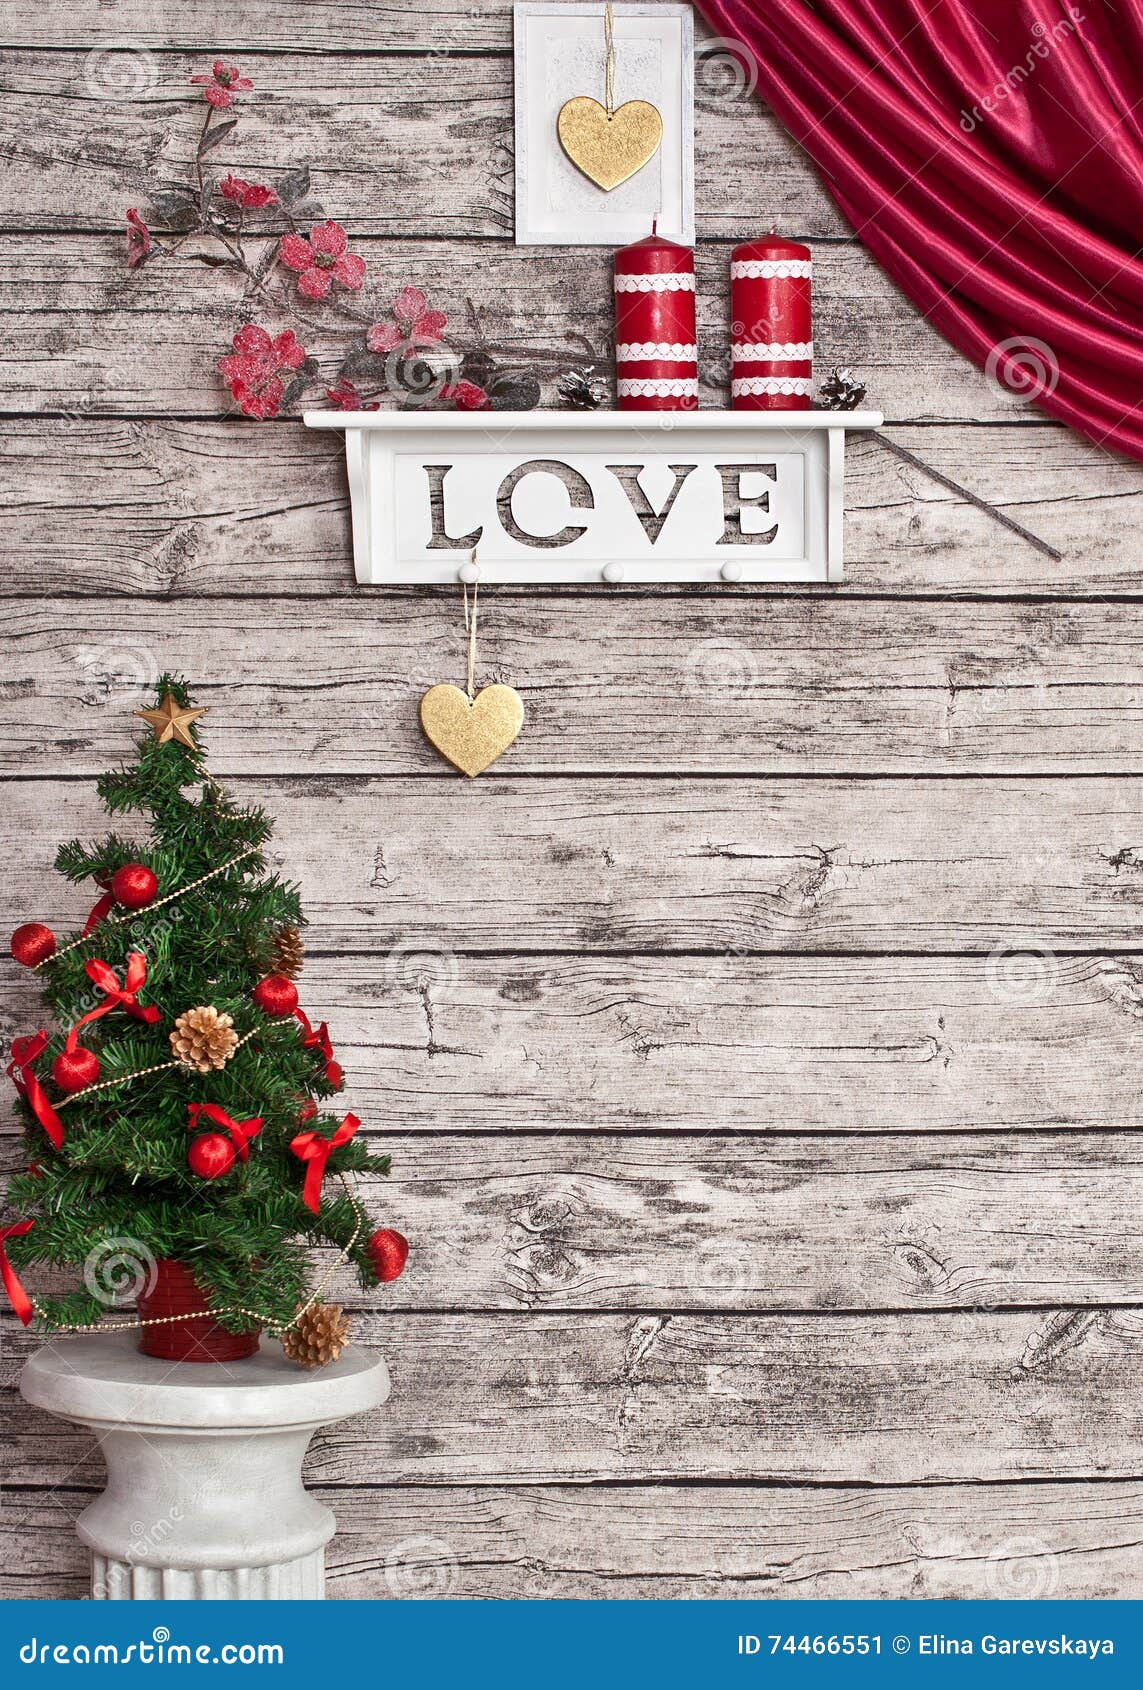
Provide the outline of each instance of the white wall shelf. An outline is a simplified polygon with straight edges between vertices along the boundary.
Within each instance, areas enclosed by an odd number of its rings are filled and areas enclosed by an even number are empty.
[[[845,432],[878,428],[883,420],[879,412],[464,412],[414,410],[379,412],[308,412],[304,420],[310,427],[344,430],[352,512],[355,571],[359,582],[374,585],[444,584],[464,579],[516,584],[573,583],[830,582],[842,579]]]

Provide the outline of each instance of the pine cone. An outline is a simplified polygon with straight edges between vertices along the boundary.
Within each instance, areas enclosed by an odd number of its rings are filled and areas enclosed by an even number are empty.
[[[304,943],[299,929],[291,924],[275,930],[270,943],[270,961],[267,972],[281,974],[291,979],[297,979],[303,969],[304,953]]]
[[[860,406],[866,395],[866,386],[855,378],[850,368],[832,369],[826,379],[819,385],[819,394],[824,408],[832,410],[853,410]]]
[[[222,1014],[213,1006],[198,1006],[182,1013],[177,1018],[170,1036],[170,1044],[175,1059],[185,1067],[194,1069],[203,1074],[223,1068],[233,1055],[239,1041],[233,1027],[233,1018],[228,1014]]]
[[[557,384],[557,396],[568,408],[579,410],[596,410],[605,405],[607,398],[607,388],[602,379],[595,376],[592,370],[571,370]]]
[[[350,1320],[344,1316],[342,1306],[319,1303],[305,1310],[282,1336],[281,1343],[287,1357],[304,1368],[315,1369],[336,1360],[349,1340]]]

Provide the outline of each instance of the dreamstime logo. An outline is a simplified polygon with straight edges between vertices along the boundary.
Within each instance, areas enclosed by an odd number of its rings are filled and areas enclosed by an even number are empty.
[[[1050,697],[1049,687],[1043,679],[1028,680],[1026,671],[1014,671],[988,680],[987,684],[980,687],[978,694],[981,715],[998,715],[1006,713],[1013,707],[1013,694],[1018,694],[1021,709],[1025,712],[1033,710],[1041,711],[1047,708]]]
[[[1040,1002],[1051,996],[1055,988],[1059,971],[1058,959],[1052,949],[1040,940],[1030,937],[1012,945],[995,947],[987,959],[985,974],[989,990],[994,998],[1003,1003],[1017,1005],[1028,1005]]]
[[[417,1536],[401,1541],[393,1547],[386,1558],[385,1579],[391,1595],[399,1599],[431,1599],[448,1597],[456,1587],[459,1571],[457,1558],[451,1544],[428,1536]]]
[[[153,1289],[157,1275],[157,1262],[145,1245],[132,1238],[114,1237],[103,1240],[94,1247],[85,1260],[83,1271],[84,1282],[89,1292],[107,1307],[119,1307],[130,1303]]]
[[[89,391],[77,395],[63,403],[57,413],[63,420],[73,422],[82,422],[89,418],[95,407],[95,392]]]
[[[82,77],[85,90],[93,99],[119,102],[141,98],[158,85],[158,69],[154,54],[147,48],[111,46],[91,49],[84,59]]]
[[[114,693],[141,692],[153,687],[160,677],[161,667],[155,650],[142,642],[128,641],[94,645],[81,645],[76,648],[77,663],[99,695],[105,699]]]
[[[1002,397],[1014,397],[1024,402],[1034,401],[1052,393],[1058,384],[1060,373],[1059,361],[1053,348],[1043,340],[1032,336],[1014,335],[992,346],[985,364],[985,376]]]
[[[398,347],[385,358],[383,378],[386,391],[406,409],[429,407],[440,401],[443,391],[460,379],[460,354],[442,345],[429,349]]]
[[[688,650],[685,667],[684,689],[691,698],[701,698],[711,692],[741,693],[755,686],[758,680],[758,664],[753,652],[740,642],[724,638],[713,638],[699,642]]]
[[[961,109],[960,126],[966,134],[971,134],[983,120],[983,115],[996,111],[1035,72],[1042,61],[1046,60],[1061,42],[1077,34],[1076,26],[1085,21],[1085,13],[1073,6],[1049,27],[1038,19],[1032,26],[1033,38],[1023,59],[1012,66],[1002,78],[969,109]]]
[[[748,97],[757,89],[759,71],[756,57],[744,43],[727,38],[717,37],[696,46],[694,61],[694,84],[696,98],[700,104],[740,100]]]
[[[403,941],[389,952],[385,965],[386,984],[393,989],[415,992],[430,990],[436,995],[447,995],[456,987],[459,977],[459,965],[455,954],[447,947]]]
[[[167,1513],[149,1524],[140,1520],[133,1521],[130,1526],[130,1538],[124,1559],[130,1564],[152,1555],[167,1542],[176,1526],[183,1521],[184,1516],[179,1506],[174,1503]]]
[[[1055,1593],[1059,1582],[1059,1557],[1041,1541],[1031,1537],[1015,1537],[1001,1544],[989,1556],[986,1577],[990,1595],[996,1599],[1038,1600],[1049,1598]]]

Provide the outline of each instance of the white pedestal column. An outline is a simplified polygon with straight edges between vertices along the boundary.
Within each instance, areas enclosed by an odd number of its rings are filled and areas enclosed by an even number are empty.
[[[337,1528],[333,1514],[305,1491],[301,1480],[302,1461],[311,1436],[320,1427],[377,1407],[389,1396],[389,1374],[381,1357],[350,1347],[329,1367],[307,1373],[286,1360],[277,1344],[268,1342],[256,1356],[228,1364],[169,1363],[139,1354],[133,1333],[61,1339],[40,1350],[24,1367],[19,1387],[28,1402],[93,1430],[107,1460],[108,1487],[77,1521],[78,1536],[93,1551],[92,1596],[98,1599],[279,1599],[324,1597],[324,1546]]]

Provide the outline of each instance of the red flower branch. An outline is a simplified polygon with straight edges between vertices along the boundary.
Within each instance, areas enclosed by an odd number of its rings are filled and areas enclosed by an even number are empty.
[[[215,178],[209,174],[208,157],[237,128],[238,116],[221,117],[255,84],[219,58],[209,71],[191,75],[191,86],[202,89],[206,111],[188,180],[154,190],[151,211],[127,210],[127,266],[132,269],[165,257],[232,271],[244,280],[243,316],[266,316],[284,326],[274,328],[250,320],[240,325],[217,367],[240,414],[258,420],[277,417],[313,385],[324,391],[329,403],[339,409],[372,410],[386,403],[399,406],[528,409],[540,401],[539,382],[519,365],[502,365],[481,336],[475,313],[469,308],[478,343],[460,352],[445,345],[446,315],[431,307],[421,287],[403,286],[385,314],[357,303],[366,281],[365,258],[350,249],[347,231],[310,198],[308,168],[289,170],[273,183],[249,180],[231,169]],[[342,343],[335,370],[323,370],[300,342],[312,332],[336,333]],[[309,307],[323,305],[328,316],[313,317]]]

